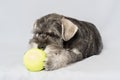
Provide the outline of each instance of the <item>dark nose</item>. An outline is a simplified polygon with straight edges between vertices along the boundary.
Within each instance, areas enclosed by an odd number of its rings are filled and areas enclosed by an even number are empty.
[[[40,44],[42,45],[38,45],[39,50],[40,49],[43,49],[44,50],[46,46],[45,44]]]

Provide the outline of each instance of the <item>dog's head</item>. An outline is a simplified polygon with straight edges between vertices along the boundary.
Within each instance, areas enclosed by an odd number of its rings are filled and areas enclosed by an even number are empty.
[[[32,40],[31,38],[30,43],[36,43],[38,46],[38,48],[44,48],[48,45],[55,44],[53,45],[58,45],[62,47],[63,47],[63,41],[68,41],[74,36],[78,29],[78,27],[72,22],[63,16],[62,15],[54,14],[50,14],[48,15],[47,15],[39,19],[37,19],[33,27],[33,35],[34,33]]]

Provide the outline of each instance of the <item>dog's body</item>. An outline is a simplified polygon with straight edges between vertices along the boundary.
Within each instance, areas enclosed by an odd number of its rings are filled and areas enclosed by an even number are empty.
[[[75,19],[71,18],[56,14],[49,14],[37,20],[34,25],[33,29],[34,35],[32,39],[30,41],[30,45],[31,43],[32,47],[43,48],[47,54],[47,58],[45,64],[45,70],[52,70],[60,68],[77,61],[79,61],[90,56],[95,55],[100,53],[103,47],[101,37],[98,31],[94,25],[90,23],[82,21],[79,21]]]

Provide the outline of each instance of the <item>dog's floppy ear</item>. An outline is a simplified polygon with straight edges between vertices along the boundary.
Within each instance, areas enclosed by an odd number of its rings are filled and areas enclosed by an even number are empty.
[[[78,29],[77,25],[76,25],[72,22],[69,20],[65,18],[63,18],[61,19],[62,25],[62,36],[63,40],[67,41],[71,39],[76,33]]]

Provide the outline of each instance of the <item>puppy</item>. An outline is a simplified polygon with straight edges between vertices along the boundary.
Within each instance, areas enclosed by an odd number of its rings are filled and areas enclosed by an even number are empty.
[[[59,68],[64,67],[70,64],[81,60],[91,56],[94,55],[96,55],[100,53],[103,47],[102,40],[100,35],[96,27],[91,23],[83,21],[75,20],[77,19],[72,18],[57,14],[53,13],[42,17],[39,19],[37,19],[33,27],[33,36],[31,40],[30,38],[30,43],[31,47],[41,48],[44,49],[47,55],[47,58],[45,62],[45,70],[54,70]]]

